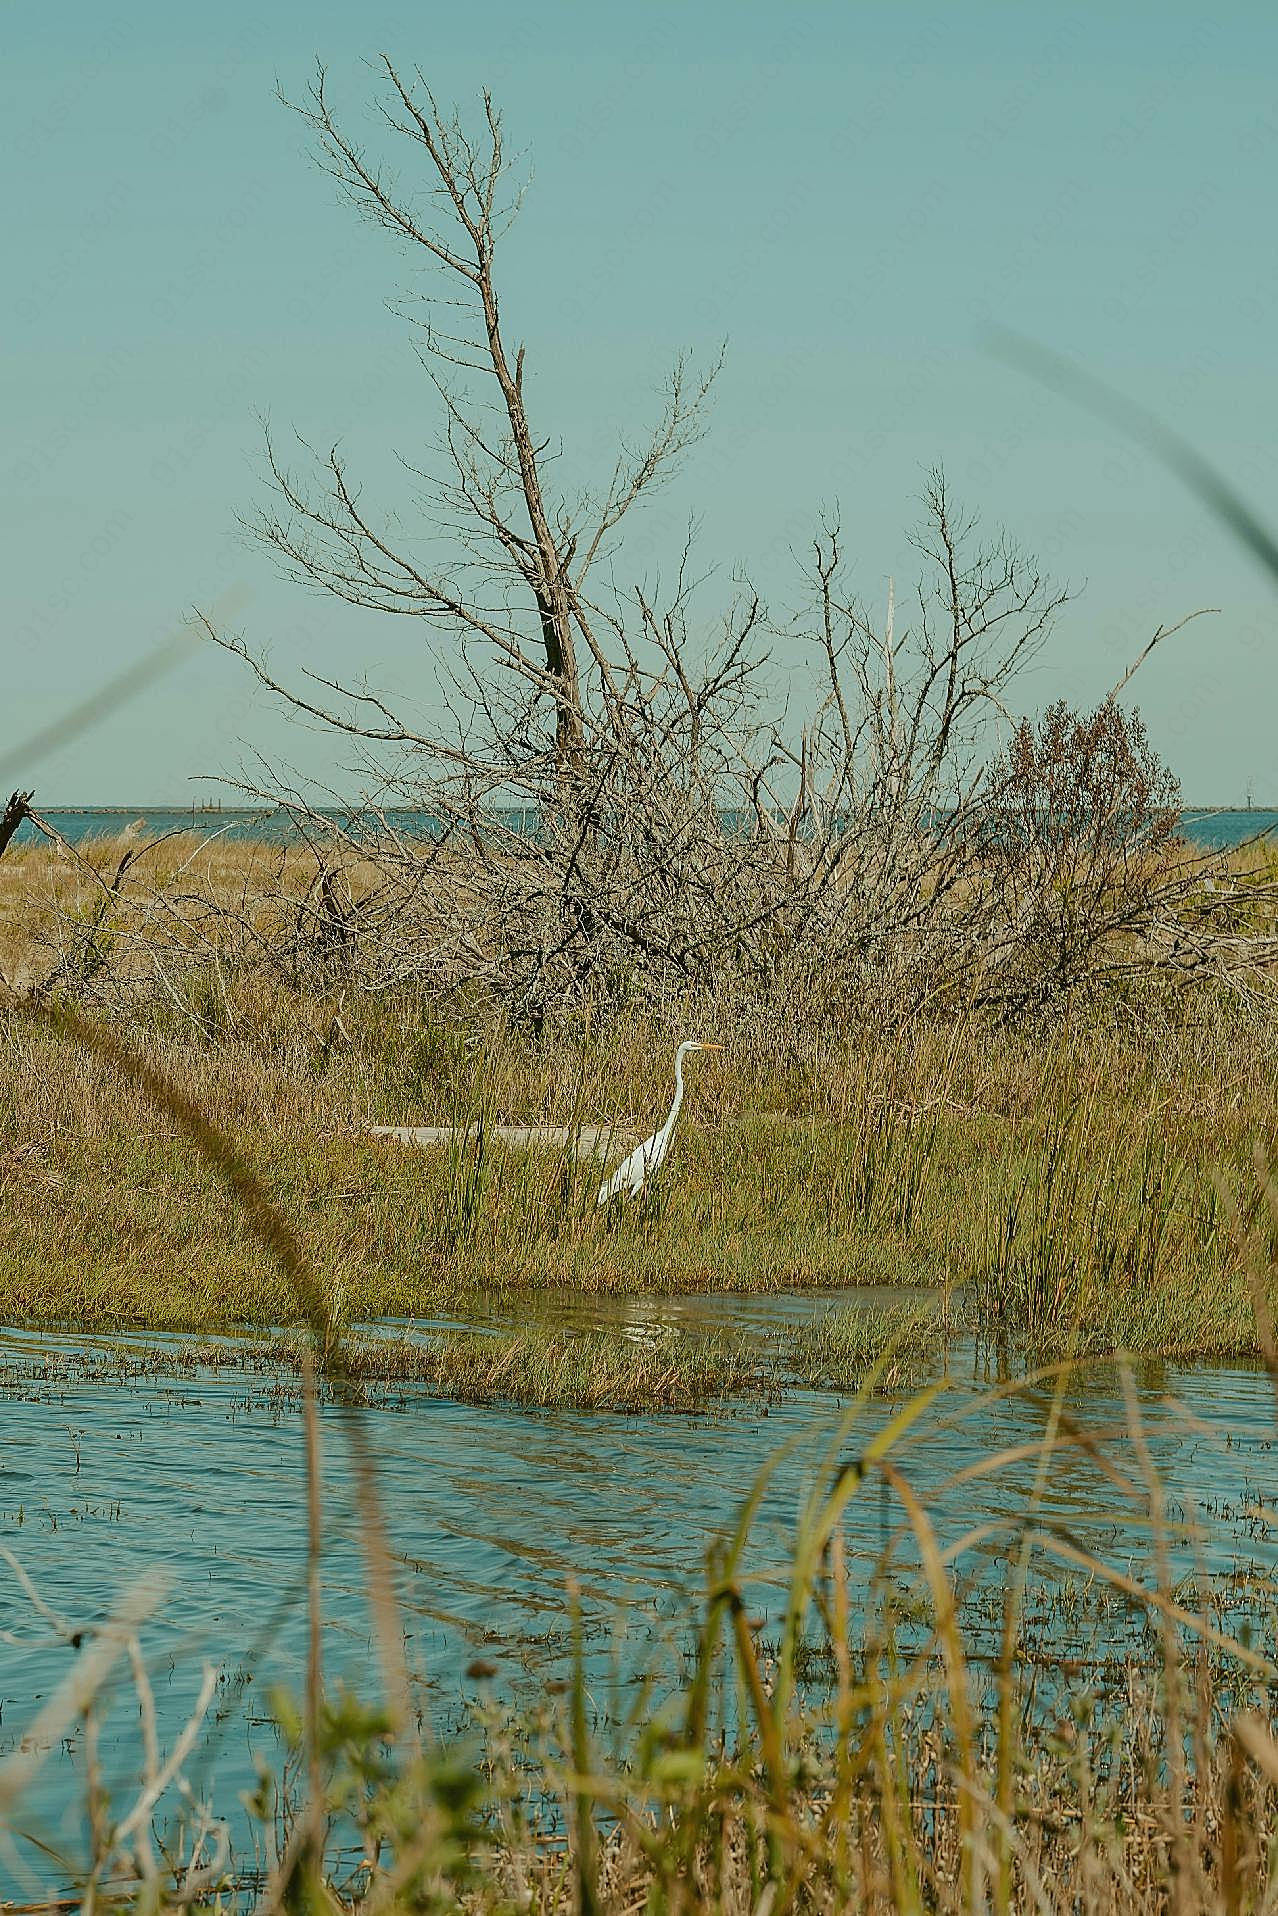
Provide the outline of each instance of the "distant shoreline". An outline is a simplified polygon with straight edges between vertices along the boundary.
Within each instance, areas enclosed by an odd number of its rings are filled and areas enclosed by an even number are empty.
[[[96,837],[113,838],[137,823],[155,835],[193,833],[212,841],[231,833],[244,842],[288,845],[305,837],[284,806],[228,806],[215,803],[180,806],[140,805],[69,806],[39,805],[38,812],[71,844]],[[1184,806],[1181,815],[1181,835],[1203,852],[1222,852],[1264,837],[1278,838],[1278,807]],[[410,838],[419,829],[431,836],[428,814],[415,806],[382,807],[379,815]],[[358,808],[317,807],[318,817],[332,821],[336,828],[361,832],[374,814],[361,814]],[[509,824],[532,817],[527,807],[494,808]],[[40,834],[29,820],[19,827],[16,843],[31,844]]]
[[[222,814],[235,817],[270,816],[283,807],[277,806],[223,805],[219,802],[201,803],[152,803],[87,805],[42,804],[35,809],[52,816],[108,816],[187,815],[206,816]],[[1180,814],[1185,817],[1272,815],[1278,819],[1278,801],[1271,805],[1261,804],[1239,805],[1183,805]],[[316,807],[320,816],[346,815],[353,807]],[[380,809],[390,813],[408,814],[417,812],[420,808],[411,806],[389,806]]]

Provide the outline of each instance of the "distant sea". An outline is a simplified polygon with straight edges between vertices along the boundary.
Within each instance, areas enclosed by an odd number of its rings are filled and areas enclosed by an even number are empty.
[[[131,828],[139,828],[137,835],[149,838],[172,832],[194,833],[206,837],[225,836],[265,843],[295,843],[299,835],[292,818],[285,812],[266,808],[129,806],[58,808],[37,806],[35,810],[72,844],[90,839],[114,837]],[[381,815],[404,836],[430,836],[433,821],[427,812],[414,809],[385,808]],[[19,828],[14,844],[28,843],[41,838],[38,829],[28,821]],[[335,824],[352,824],[352,814],[326,809],[318,814],[332,819]],[[532,818],[533,813],[513,810],[497,814],[509,824]]]
[[[264,842],[282,843],[295,839],[297,830],[285,813],[263,809],[139,807],[115,806],[40,810],[45,818],[72,843],[91,838],[114,837],[137,822],[148,837],[171,831],[194,832],[208,837],[218,834]],[[1261,834],[1278,834],[1278,810],[1255,808],[1202,808],[1186,808],[1182,816],[1183,832],[1190,841],[1206,849],[1225,849]],[[424,811],[387,811],[385,817],[406,835],[430,835],[431,819]],[[28,822],[20,828],[15,843],[28,842],[40,836]],[[511,813],[505,816],[512,822],[520,815]],[[335,821],[348,815],[332,812]]]

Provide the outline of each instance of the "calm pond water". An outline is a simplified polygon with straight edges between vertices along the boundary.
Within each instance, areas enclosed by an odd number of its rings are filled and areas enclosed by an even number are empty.
[[[409,1388],[367,1411],[397,1563],[404,1642],[429,1717],[447,1728],[481,1687],[464,1672],[478,1652],[498,1667],[491,1689],[509,1703],[537,1693],[568,1668],[570,1578],[580,1583],[591,1691],[601,1720],[623,1717],[645,1672],[672,1688],[702,1582],[707,1541],[730,1530],[757,1471],[787,1438],[796,1439],[765,1494],[748,1559],[764,1579],[751,1592],[759,1615],[776,1616],[781,1594],[766,1573],[783,1563],[797,1510],[836,1428],[841,1405],[831,1396],[797,1392],[767,1414],[749,1407],[702,1416],[539,1413],[461,1406]],[[49,1607],[76,1627],[94,1623],[147,1567],[164,1571],[169,1593],[143,1633],[165,1741],[189,1711],[206,1658],[220,1669],[212,1733],[191,1778],[230,1817],[260,1753],[279,1756],[263,1693],[276,1681],[296,1689],[304,1651],[305,1502],[299,1415],[292,1381],[225,1369],[121,1379],[89,1339],[15,1332],[0,1334],[0,1536]],[[1175,1548],[1176,1571],[1229,1579],[1250,1604],[1278,1568],[1278,1467],[1272,1387],[1259,1368],[1142,1365],[1133,1382],[1173,1522],[1188,1527]],[[979,1629],[981,1591],[998,1590],[1035,1475],[1034,1457],[1015,1459],[991,1475],[955,1481],[983,1456],[1041,1438],[1051,1394],[1046,1385],[985,1396],[994,1378],[971,1348],[949,1353],[949,1385],[898,1456],[946,1544],[978,1524],[1006,1520],[955,1560]],[[326,1407],[324,1617],[328,1666],[367,1696],[375,1678],[358,1520],[340,1413]],[[1149,1557],[1144,1491],[1127,1498],[1078,1447],[1061,1450],[1047,1472],[1040,1520],[1137,1576]],[[11,1752],[74,1660],[0,1559],[0,1759]],[[722,1315],[761,1334],[830,1299],[627,1300],[636,1331],[669,1336]],[[82,1753],[78,1732],[53,1747],[27,1794],[21,1819],[56,1843],[77,1847]],[[1136,1472],[1118,1370],[1099,1365],[1069,1381],[1066,1406],[1122,1470]],[[848,1547],[866,1585],[898,1517],[874,1488],[849,1506]],[[120,1679],[102,1739],[107,1779],[124,1784],[135,1773],[136,1701]],[[1140,1642],[1140,1616],[1123,1608],[1093,1618],[1094,1646],[1119,1652]],[[897,1406],[872,1403],[840,1453],[851,1459]],[[1078,1574],[1036,1555],[1036,1589]]]

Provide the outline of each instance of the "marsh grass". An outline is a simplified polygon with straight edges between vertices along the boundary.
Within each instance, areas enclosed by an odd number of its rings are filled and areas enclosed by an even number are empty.
[[[134,1801],[115,1802],[90,1754],[87,1857],[57,1863],[88,1908],[314,1910],[394,1913],[464,1905],[475,1910],[777,1910],[1232,1910],[1264,1904],[1270,1889],[1278,1754],[1262,1710],[1277,1679],[1271,1616],[1262,1605],[1255,1631],[1232,1637],[1172,1579],[1165,1505],[1131,1394],[1128,1438],[1141,1471],[1106,1469],[1130,1500],[1129,1531],[1150,1536],[1150,1578],[1102,1561],[1038,1514],[1038,1498],[1062,1449],[1099,1447],[1061,1415],[1062,1374],[1039,1448],[1038,1485],[1025,1508],[943,1548],[909,1478],[909,1439],[938,1409],[935,1382],[868,1432],[863,1403],[877,1380],[875,1362],[810,1481],[785,1562],[760,1573],[746,1553],[774,1464],[760,1473],[731,1540],[712,1544],[692,1663],[680,1685],[649,1689],[619,1752],[599,1744],[579,1637],[563,1707],[507,1733],[490,1718],[481,1760],[449,1745],[424,1745],[408,1730],[373,1462],[358,1420],[358,1367],[303,1241],[234,1144],[151,1064],[80,1018],[42,1013],[44,1036],[77,1045],[164,1113],[238,1202],[243,1227],[274,1261],[309,1332],[300,1368],[310,1521],[310,1654],[302,1699],[275,1698],[285,1755],[282,1779],[258,1792],[259,1860],[250,1883],[212,1837],[218,1818],[189,1794],[182,1836],[154,1843],[150,1823],[199,1737],[206,1697],[169,1754],[149,1735],[142,1789]],[[368,1703],[326,1689],[320,1644],[320,1451],[315,1376],[335,1392],[356,1457],[385,1700]],[[1127,1663],[1122,1694],[1025,1651],[1025,1570],[1038,1553],[1107,1586],[1146,1617],[1161,1662]],[[96,1630],[47,1721],[80,1721],[92,1754],[99,1678],[113,1646],[129,1647],[144,1724],[154,1718],[139,1637],[143,1605],[132,1599]],[[992,1668],[966,1636],[953,1578],[962,1555],[998,1535],[1008,1558],[1001,1650]],[[1037,1250],[1087,1199],[1084,1153],[1067,1124],[1044,1180],[1029,1193]],[[842,1531],[849,1503],[879,1491],[895,1514],[869,1606],[856,1597]],[[835,1315],[809,1332],[809,1357],[864,1363],[864,1330]],[[25,1760],[0,1772],[4,1827],[19,1837]],[[1259,1233],[1240,1243],[1241,1208],[1226,1206],[1267,1327]],[[330,1832],[355,1826],[363,1855],[332,1878]],[[762,1593],[779,1631],[766,1639],[752,1613]],[[998,1471],[1005,1457],[993,1453],[952,1478]],[[1162,1176],[1146,1151],[1146,1195]]]
[[[605,1292],[836,1289],[870,1283],[942,1289],[956,1322],[1037,1353],[1112,1349],[1226,1356],[1257,1350],[1254,1310],[1220,1192],[1256,1216],[1254,1141],[1278,1142],[1278,1051],[1266,1022],[1241,999],[1144,995],[1105,1016],[1094,1007],[1038,1025],[1006,1029],[949,1007],[900,1031],[853,1023],[837,1030],[769,1017],[722,1030],[713,1005],[687,1007],[672,1023],[571,1021],[538,1039],[463,1001],[446,1009],[407,992],[369,1000],[320,983],[291,991],[257,973],[205,965],[197,1018],[165,998],[117,1030],[232,1137],[293,1223],[324,1293],[342,1319],[441,1315],[478,1290]],[[8,1321],[201,1332],[288,1322],[295,1309],[286,1286],[208,1167],[142,1094],[15,1005],[0,1023],[0,1311]],[[561,1148],[515,1151],[495,1137],[497,1124],[618,1125],[618,1153],[665,1114],[674,1041],[692,1028],[726,1041],[726,1051],[695,1062],[670,1164],[649,1197],[601,1216],[594,1202],[601,1167]],[[0,860],[11,948],[25,909],[38,932],[43,890],[84,879],[38,848]],[[280,861],[278,849],[210,847],[181,881],[250,891],[255,860]],[[372,1123],[455,1126],[453,1147],[420,1151],[367,1135]]]

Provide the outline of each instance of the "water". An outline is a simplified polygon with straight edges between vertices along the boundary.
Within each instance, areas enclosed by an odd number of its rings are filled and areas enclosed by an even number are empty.
[[[491,1691],[514,1707],[568,1670],[571,1579],[580,1584],[590,1691],[605,1726],[633,1706],[638,1676],[656,1671],[659,1691],[673,1689],[703,1580],[707,1540],[728,1534],[757,1471],[788,1437],[797,1445],[775,1472],[753,1533],[751,1604],[772,1621],[781,1607],[776,1571],[840,1411],[833,1398],[800,1392],[773,1409],[696,1417],[553,1414],[461,1406],[408,1388],[368,1411],[397,1570],[405,1647],[425,1713],[439,1726],[455,1725],[482,1686],[465,1672],[477,1653],[497,1666]],[[220,1669],[207,1750],[190,1771],[199,1788],[231,1819],[258,1757],[280,1758],[264,1694],[275,1681],[297,1690],[304,1657],[305,1504],[299,1410],[289,1381],[225,1370],[117,1379],[83,1338],[19,1333],[1,1336],[0,1534],[50,1607],[77,1628],[92,1624],[145,1569],[164,1573],[169,1590],[143,1636],[165,1743],[190,1710],[206,1658]],[[1278,1568],[1274,1408],[1270,1384],[1259,1368],[1145,1364],[1136,1375],[1139,1402],[1174,1523],[1195,1526],[1174,1548],[1177,1575],[1200,1570],[1254,1596]],[[898,1457],[947,1546],[981,1523],[1002,1523],[955,1557],[970,1626],[979,1637],[982,1595],[1000,1592],[1037,1465],[1023,1457],[984,1477],[956,1480],[985,1455],[1039,1439],[1048,1409],[1043,1390],[983,1397],[989,1381],[974,1351],[952,1353],[950,1386]],[[375,1663],[352,1482],[339,1413],[325,1409],[324,1627],[327,1669],[369,1696]],[[1127,1500],[1081,1450],[1063,1449],[1047,1474],[1042,1521],[1137,1576],[1149,1555],[1142,1494]],[[74,1660],[0,1561],[0,1701],[0,1758],[12,1750]],[[24,1803],[24,1817],[57,1845],[77,1846],[83,1751],[78,1729],[52,1747]],[[1135,1472],[1118,1372],[1100,1365],[1070,1382],[1066,1406],[1126,1472]],[[866,1582],[898,1518],[874,1489],[850,1505],[847,1542],[858,1576]],[[134,1769],[138,1713],[127,1684],[118,1681],[102,1744],[107,1778],[124,1786]],[[726,1307],[715,1300],[644,1300],[635,1324],[674,1335]],[[1138,1613],[1123,1610],[1087,1624],[1109,1649],[1149,1654]],[[787,1298],[735,1300],[738,1315],[762,1333],[814,1304]],[[896,1406],[875,1402],[843,1446],[851,1458]],[[1040,1553],[1036,1588],[1077,1574]]]
[[[1278,811],[1252,808],[1187,808],[1182,815],[1182,828],[1189,841],[1206,849],[1226,849],[1263,834],[1267,837],[1278,831]]]
[[[139,836],[151,837],[173,832],[193,832],[204,837],[225,836],[236,839],[275,844],[295,842],[299,834],[289,813],[269,808],[198,806],[186,807],[96,807],[38,810],[72,844],[91,838],[113,837],[131,827],[140,827]],[[386,807],[381,816],[404,836],[428,836],[438,829],[437,821],[423,811]],[[530,829],[533,815],[526,811],[500,811],[497,815],[510,827]],[[347,812],[323,811],[319,814],[348,829],[361,830],[360,821]],[[14,844],[40,842],[41,834],[30,821],[24,821],[15,836]],[[362,829],[371,829],[367,820]]]
[[[142,807],[97,807],[45,811],[43,815],[72,843],[91,837],[115,836],[138,820],[148,837],[171,831],[193,831],[206,836],[224,833],[230,837],[276,843],[287,842],[296,836],[287,814],[264,809],[207,807],[172,808]],[[1190,842],[1205,849],[1226,849],[1257,835],[1278,832],[1278,810],[1247,808],[1187,808],[1182,816],[1183,831]],[[385,818],[405,835],[427,835],[433,827],[428,815],[419,811],[390,809]],[[34,842],[40,836],[28,821],[21,826],[14,843]],[[500,814],[507,824],[530,823],[532,813],[512,812]],[[333,818],[349,823],[349,814],[332,813]]]

